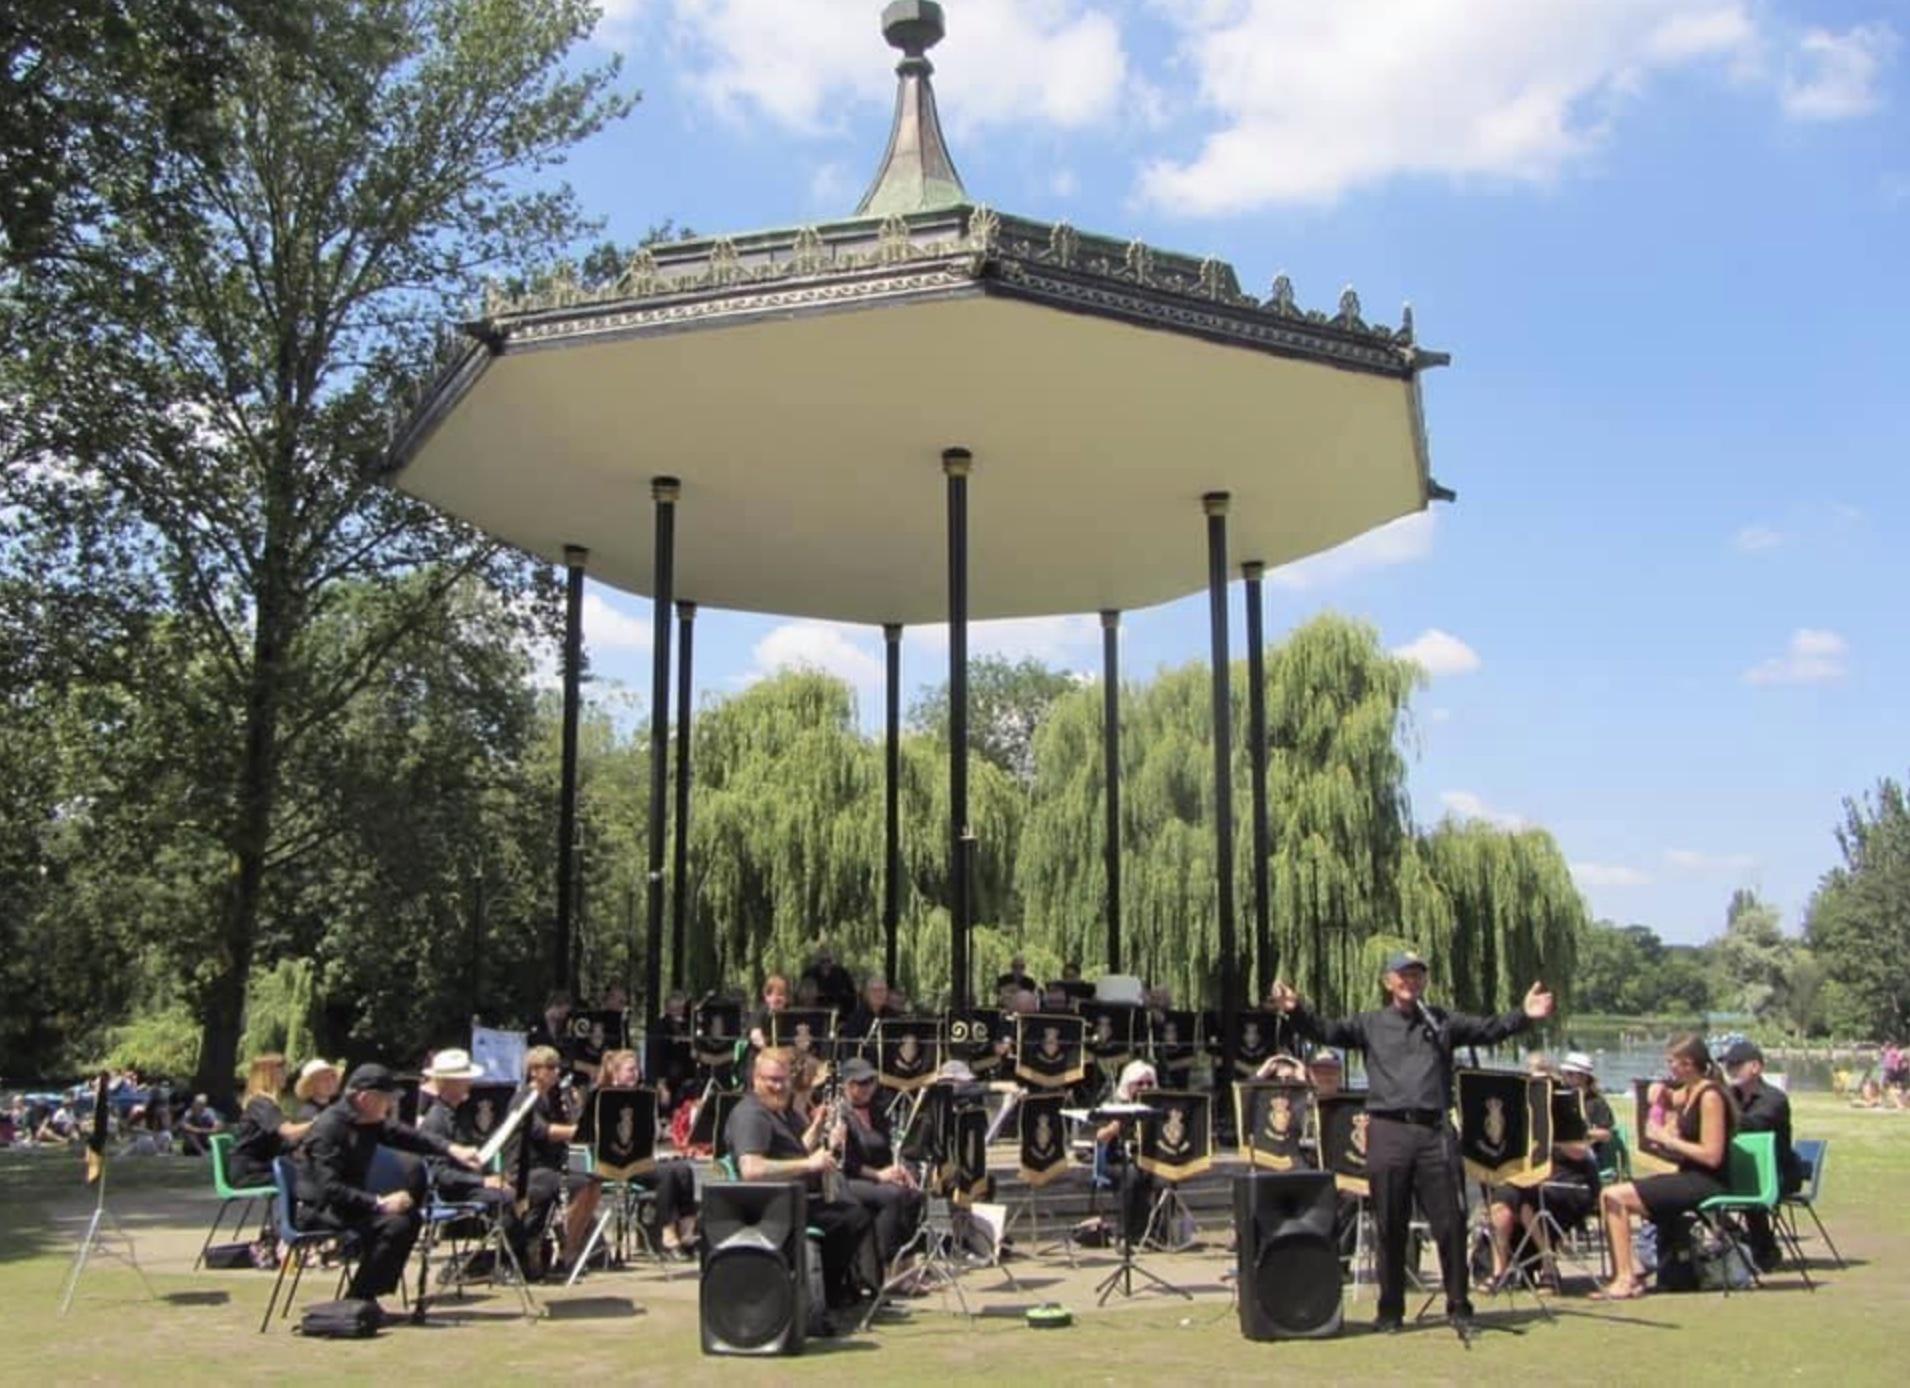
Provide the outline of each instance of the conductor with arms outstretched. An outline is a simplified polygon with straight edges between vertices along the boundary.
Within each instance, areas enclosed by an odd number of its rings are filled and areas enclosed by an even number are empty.
[[[1519,1009],[1490,1019],[1447,1012],[1424,1003],[1428,972],[1423,958],[1405,951],[1387,959],[1381,981],[1386,1000],[1382,1007],[1335,1022],[1314,1017],[1291,986],[1277,982],[1270,997],[1274,1006],[1291,1016],[1297,1032],[1313,1040],[1364,1052],[1369,1085],[1365,1110],[1370,1118],[1366,1164],[1377,1229],[1379,1300],[1375,1329],[1391,1332],[1403,1328],[1406,1244],[1416,1194],[1438,1246],[1449,1319],[1462,1336],[1471,1331],[1464,1211],[1457,1141],[1448,1117],[1452,1102],[1452,1051],[1458,1045],[1494,1045],[1552,1014],[1554,996],[1535,981]]]

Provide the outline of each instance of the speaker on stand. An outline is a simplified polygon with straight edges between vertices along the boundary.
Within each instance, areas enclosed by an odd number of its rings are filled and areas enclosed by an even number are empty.
[[[1321,1338],[1336,1335],[1342,1326],[1342,1286],[1335,1228],[1338,1194],[1333,1174],[1319,1171],[1255,1172],[1234,1178],[1234,1200],[1239,1318],[1243,1335],[1250,1340]]]
[[[703,1352],[718,1355],[773,1355],[799,1353],[805,1340],[809,1298],[806,1241],[806,1192],[797,1182],[709,1182],[703,1187],[700,1222],[705,1248],[699,1290],[699,1318]]]

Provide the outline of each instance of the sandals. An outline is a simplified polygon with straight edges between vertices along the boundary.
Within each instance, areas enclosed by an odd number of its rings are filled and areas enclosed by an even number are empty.
[[[1647,1294],[1642,1284],[1635,1282],[1626,1291],[1615,1291],[1611,1286],[1595,1289],[1589,1295],[1590,1300],[1612,1302],[1639,1299]]]

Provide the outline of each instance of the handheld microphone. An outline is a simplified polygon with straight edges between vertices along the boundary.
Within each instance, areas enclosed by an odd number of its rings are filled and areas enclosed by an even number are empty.
[[[1437,1042],[1443,1041],[1443,1029],[1439,1021],[1419,998],[1414,998],[1414,1007],[1416,1014],[1430,1038]]]

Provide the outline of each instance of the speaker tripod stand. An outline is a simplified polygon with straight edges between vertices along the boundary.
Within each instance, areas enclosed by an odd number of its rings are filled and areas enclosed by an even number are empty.
[[[138,1261],[133,1240],[106,1204],[106,1171],[103,1165],[98,1174],[96,1205],[64,1283],[59,1310],[62,1316],[66,1314],[75,1296],[81,1277],[95,1253],[113,1258],[129,1266],[138,1276],[149,1298],[157,1300],[158,1296]]]

